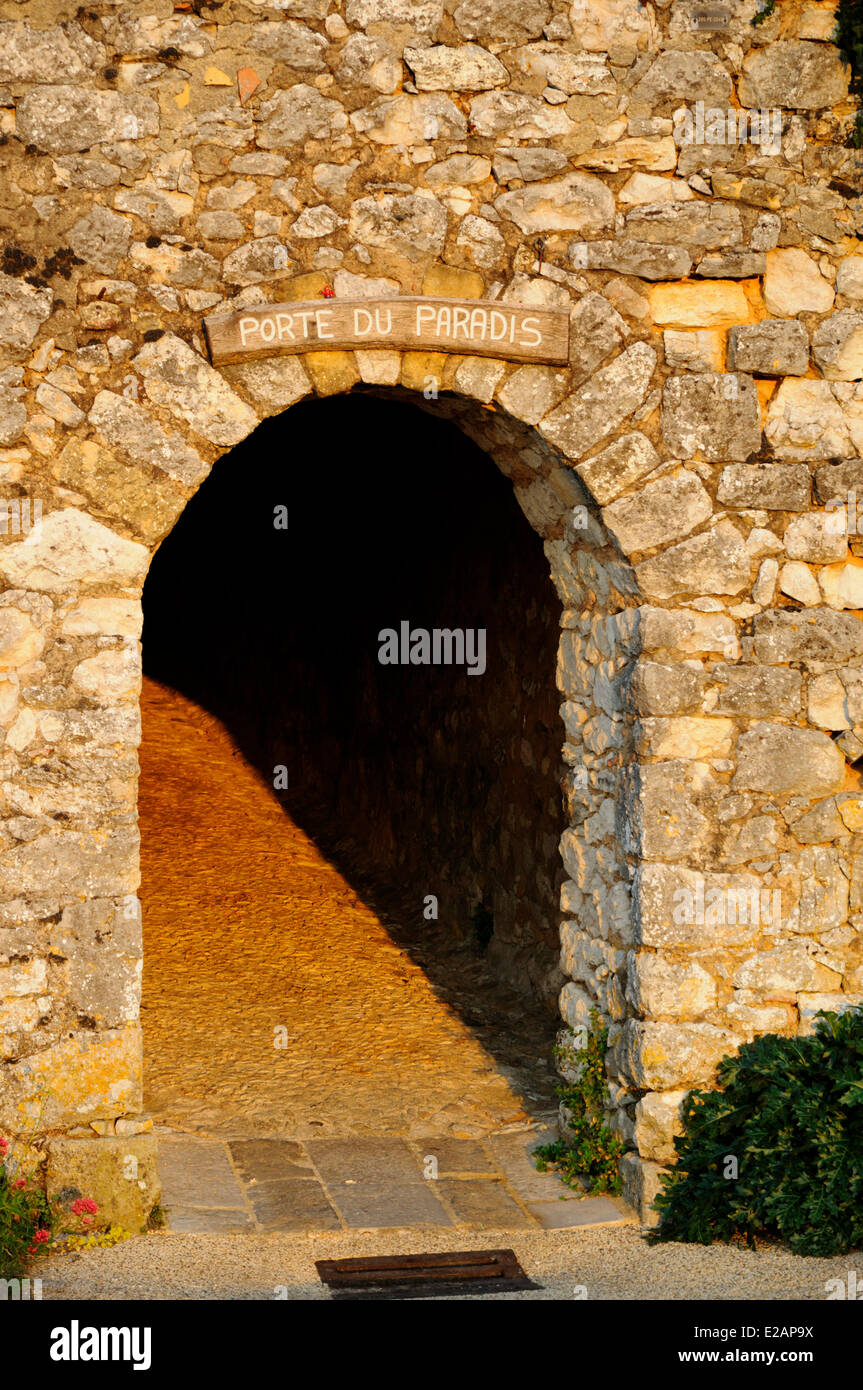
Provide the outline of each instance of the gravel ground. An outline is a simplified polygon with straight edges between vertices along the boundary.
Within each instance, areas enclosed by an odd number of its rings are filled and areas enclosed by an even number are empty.
[[[41,1266],[44,1300],[219,1300],[326,1299],[330,1293],[316,1281],[315,1258],[504,1247],[513,1248],[524,1269],[542,1288],[497,1297],[525,1299],[576,1299],[580,1285],[590,1300],[825,1300],[825,1282],[856,1269],[863,1284],[863,1253],[826,1259],[802,1258],[774,1247],[753,1251],[721,1246],[647,1245],[636,1226],[605,1226],[572,1231],[387,1231],[317,1235],[185,1235],[160,1233],[134,1238],[117,1247],[69,1257],[53,1257]]]

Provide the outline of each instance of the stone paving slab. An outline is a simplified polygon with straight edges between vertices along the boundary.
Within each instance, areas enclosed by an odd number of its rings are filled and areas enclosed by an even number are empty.
[[[169,1132],[159,1135],[159,1166],[169,1230],[186,1233],[226,1233],[234,1231],[305,1233],[435,1227],[512,1230],[553,1229],[622,1222],[633,1218],[622,1204],[603,1197],[590,1197],[566,1187],[554,1173],[537,1173],[530,1152],[548,1136],[534,1132],[493,1135],[481,1140],[448,1137],[408,1141],[398,1137],[298,1141],[275,1139],[196,1139]]]

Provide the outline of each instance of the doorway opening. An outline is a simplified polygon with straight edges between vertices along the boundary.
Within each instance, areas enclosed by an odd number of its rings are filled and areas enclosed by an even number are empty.
[[[555,676],[561,610],[540,540],[518,509],[510,482],[461,430],[403,400],[356,394],[300,404],[270,421],[218,462],[155,556],[145,590],[143,730],[140,801],[145,962],[143,1011],[147,1104],[158,1123],[189,1133],[296,1139],[374,1135],[474,1137],[537,1123],[555,1111],[552,1048],[557,1026],[560,836],[565,824],[560,786],[562,730]],[[421,633],[451,633],[436,649],[450,664],[384,660],[387,630],[398,636],[395,652],[423,656]]]

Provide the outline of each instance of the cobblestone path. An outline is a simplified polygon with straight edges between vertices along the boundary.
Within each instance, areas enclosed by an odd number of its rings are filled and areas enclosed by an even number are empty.
[[[497,1132],[526,1130],[553,1110],[548,1020],[494,985],[480,956],[465,946],[446,949],[440,936],[406,944],[364,902],[289,816],[216,719],[181,695],[145,680],[140,804],[145,955],[143,1012],[147,1106],[159,1125],[203,1136],[312,1140],[362,1135],[478,1137]]]

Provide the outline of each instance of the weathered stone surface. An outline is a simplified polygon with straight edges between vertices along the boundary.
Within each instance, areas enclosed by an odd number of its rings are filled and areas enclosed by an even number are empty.
[[[155,1137],[151,1134],[120,1137],[107,1136],[90,1139],[53,1139],[49,1142],[46,1176],[46,1192],[49,1199],[57,1201],[68,1218],[68,1230],[78,1230],[79,1223],[69,1210],[73,1201],[81,1197],[91,1198],[97,1204],[100,1223],[117,1224],[133,1234],[145,1231],[150,1214],[161,1200],[161,1186],[157,1170],[157,1150]]]
[[[544,418],[539,427],[541,434],[571,458],[578,458],[618,426],[644,400],[656,363],[656,353],[647,344],[639,342],[627,349],[607,367],[602,368],[582,387]]]
[[[848,71],[844,67],[835,48],[807,41],[780,41],[752,50],[745,58],[739,88],[740,103],[747,107],[780,107],[808,110],[832,106],[845,98],[848,88]]]
[[[127,253],[131,237],[131,228],[128,219],[98,205],[89,213],[74,224],[67,234],[69,244],[73,250],[87,265],[89,269],[109,273],[115,271],[118,261]]]
[[[568,378],[566,373],[547,367],[526,365],[513,372],[498,393],[498,399],[505,409],[516,418],[535,425],[558,404],[567,390]]]
[[[850,410],[844,410],[827,381],[807,379],[784,379],[769,404],[764,433],[778,456],[793,459],[822,459],[833,458],[852,451],[851,431],[855,423]]]
[[[465,247],[476,264],[484,268],[496,267],[503,263],[506,253],[506,242],[497,227],[485,218],[469,215],[462,221],[456,241],[457,245]]]
[[[809,607],[818,606],[822,601],[822,595],[817,580],[809,567],[802,562],[792,561],[784,565],[779,574],[779,587],[781,592]]]
[[[733,326],[728,335],[728,369],[766,375],[806,375],[809,363],[809,339],[804,325],[796,320],[767,320],[750,325]]]
[[[375,143],[383,145],[425,145],[436,139],[462,139],[467,132],[466,118],[450,98],[438,95],[422,94],[383,97],[372,105],[352,114],[351,123],[359,134],[365,134]]]
[[[621,437],[601,452],[578,464],[576,470],[596,500],[603,506],[611,501],[659,465],[659,457],[650,441],[639,431]]]
[[[250,39],[249,46],[256,51],[283,62],[289,67],[299,71],[322,72],[326,67],[325,56],[328,45],[326,38],[303,24],[291,19],[282,18],[277,22],[269,22],[256,25]]]
[[[25,82],[44,83],[61,73],[67,81],[81,81],[106,58],[104,47],[92,40],[79,23],[74,20],[47,30],[33,27],[22,21],[0,21],[0,82]]]
[[[712,501],[695,474],[683,470],[674,477],[664,477],[646,486],[634,496],[622,498],[605,507],[602,512],[603,520],[626,554],[647,550],[679,539],[707,519],[712,514]]]
[[[732,89],[732,82],[728,71],[713,53],[698,50],[685,52],[671,49],[658,56],[632,91],[632,100],[653,110],[670,104],[675,109],[683,103],[702,101],[707,105],[727,106]]]
[[[669,136],[657,139],[633,137],[619,140],[610,146],[601,146],[578,156],[577,162],[580,166],[614,173],[631,168],[639,168],[656,171],[669,171],[675,168],[677,161],[677,151],[673,140]]]
[[[691,256],[683,246],[661,245],[645,241],[622,239],[570,243],[569,258],[576,269],[608,269],[650,280],[664,280],[686,277],[692,266]]]
[[[843,528],[837,527],[837,515],[833,513],[813,513],[793,520],[787,527],[783,538],[786,552],[791,559],[817,563],[829,563],[847,558],[847,538]]]
[[[711,818],[719,790],[708,766],[704,763],[678,759],[639,766],[640,798],[635,829],[639,832],[642,857],[647,860],[679,860],[704,849],[712,834]]]
[[[741,285],[733,281],[710,281],[698,283],[666,284],[651,285],[649,291],[650,314],[657,326],[668,325],[680,328],[719,328],[728,327],[748,318],[749,305]]]
[[[710,249],[734,245],[742,239],[742,225],[739,211],[733,204],[717,202],[687,201],[664,201],[656,204],[639,206],[626,214],[626,236],[643,241],[677,245],[695,245]]]
[[[458,47],[448,47],[442,44],[426,48],[407,48],[404,52],[405,61],[414,74],[414,80],[419,91],[478,91],[508,85],[509,75],[504,65],[487,50],[476,44],[469,43]]]
[[[453,9],[453,18],[459,31],[465,38],[500,44],[522,43],[530,39],[539,38],[551,15],[551,5],[548,0],[461,0]]]
[[[638,626],[641,648],[645,653],[665,651],[686,656],[720,654],[733,661],[739,654],[739,645],[733,620],[723,613],[708,613],[684,609],[674,611],[643,605],[638,611],[639,622]]]
[[[309,84],[301,83],[277,94],[260,108],[260,125],[256,136],[257,144],[264,150],[279,149],[314,138],[325,138],[331,134],[337,117],[344,115],[341,103],[325,96]]]
[[[841,663],[863,654],[863,622],[850,614],[834,612],[827,607],[801,613],[783,610],[769,610],[754,619],[755,634],[754,651],[756,660],[771,664],[783,664],[791,661]]]
[[[813,335],[812,342],[813,355],[822,374],[827,380],[838,381],[860,380],[863,376],[863,313],[852,309],[844,309],[832,314],[819,324]]]
[[[673,456],[687,458],[699,455],[709,460],[742,460],[759,449],[761,441],[760,411],[756,389],[751,377],[741,374],[731,376],[717,372],[670,378],[664,388],[662,406],[662,432],[665,443]]]
[[[863,604],[863,563],[855,557],[845,564],[831,566],[822,570],[819,574],[819,584],[824,601],[832,608],[859,610]]]
[[[233,392],[219,373],[182,340],[171,334],[165,334],[155,342],[145,344],[131,363],[143,378],[147,396],[158,406],[162,406],[210,442],[227,448],[236,444],[253,430],[259,421],[255,412]]]
[[[52,512],[44,517],[40,528],[32,532],[21,542],[0,548],[0,572],[13,586],[47,592],[64,590],[70,583],[92,584],[114,582],[124,586],[135,586],[143,581],[148,561],[148,552],[143,545],[123,539],[75,507]]]
[[[831,990],[839,987],[842,977],[813,959],[811,946],[802,940],[783,944],[753,956],[737,969],[733,982],[736,987],[758,990],[772,999],[787,997],[793,1000],[798,990]]]
[[[735,248],[729,250],[707,254],[700,258],[694,272],[698,277],[713,278],[731,278],[748,279],[764,274],[767,265],[763,251]]]
[[[863,299],[863,256],[850,255],[840,260],[837,270],[837,275],[835,288],[837,293],[853,300]]]
[[[53,296],[49,289],[38,289],[8,275],[0,273],[0,345],[17,350],[26,349],[35,338],[41,325],[50,314]]]
[[[19,1132],[38,1113],[46,1130],[62,1130],[67,1125],[141,1111],[141,1028],[135,1023],[121,1029],[99,1032],[80,1030],[8,1067],[8,1082],[0,1096],[0,1121],[7,1132]]]
[[[720,476],[717,492],[717,500],[731,506],[786,511],[804,511],[810,504],[811,481],[808,469],[802,464],[769,465],[761,464],[732,464],[724,468]]]
[[[709,1086],[714,1079],[716,1067],[721,1059],[736,1051],[734,1035],[727,1030],[705,1023],[675,1024],[626,1020],[620,1046],[623,1069],[634,1085],[643,1090],[667,1090]]]
[[[735,665],[716,663],[711,670],[711,678],[718,686],[716,702],[712,707],[716,713],[725,713],[754,718],[782,715],[793,719],[800,713],[802,698],[802,677],[796,670],[746,665]]]
[[[834,291],[829,281],[823,276],[814,260],[803,250],[793,247],[767,251],[766,256],[766,271],[764,279],[764,301],[769,313],[782,317],[792,317],[801,312],[827,313],[833,305]]]
[[[493,161],[493,172],[499,183],[507,183],[515,179],[520,179],[526,182],[548,179],[565,169],[568,162],[565,155],[549,147],[505,147],[498,150]]]
[[[751,790],[773,795],[825,796],[839,789],[844,781],[845,761],[840,751],[828,736],[820,731],[779,724],[764,722],[741,734],[737,750],[737,768],[731,784],[736,790]]]
[[[284,357],[228,366],[224,373],[228,380],[238,385],[249,394],[262,413],[268,415],[287,408],[311,392],[312,387],[301,360],[297,357]]]
[[[636,568],[637,577],[644,593],[651,597],[668,598],[676,594],[739,594],[750,582],[750,559],[739,531],[729,520],[721,520],[709,531],[674,546],[649,560],[642,561]]]
[[[602,232],[614,221],[614,200],[609,190],[602,181],[589,174],[574,172],[560,179],[547,183],[535,182],[522,189],[501,195],[495,202],[495,209],[503,216],[515,222],[524,234],[539,231],[576,231],[586,235]]]
[[[510,68],[541,79],[547,87],[568,94],[588,95],[615,94],[616,86],[614,77],[601,56],[583,53],[575,54],[563,51],[557,43],[535,43],[507,53],[507,62]]]
[[[552,107],[535,97],[510,91],[497,91],[482,94],[471,101],[470,110],[471,127],[476,134],[488,137],[505,136],[511,140],[542,140],[569,134],[574,124],[563,110]]]
[[[38,86],[26,92],[17,105],[17,133],[22,141],[50,154],[75,153],[107,141],[136,140],[159,133],[159,115],[157,103],[149,96],[131,95],[64,84]]]
[[[77,695],[82,695],[99,705],[110,707],[119,702],[138,699],[141,687],[141,670],[138,652],[125,649],[104,651],[79,663],[73,670],[70,677],[70,685]]]
[[[714,1007],[717,996],[717,985],[707,970],[694,961],[683,964],[646,952],[632,952],[629,957],[627,972],[627,1000],[642,1018],[653,1020],[694,1021],[702,1017]]]
[[[643,1157],[662,1164],[674,1163],[676,1156],[673,1139],[684,1131],[680,1111],[681,1105],[687,1094],[685,1090],[660,1093],[653,1092],[643,1096],[636,1106],[636,1141],[639,1152]]]
[[[387,193],[379,198],[367,197],[356,200],[351,207],[349,230],[351,236],[368,245],[384,248],[413,261],[422,259],[429,254],[440,255],[446,235],[447,220],[445,210],[433,195],[419,192],[402,196]]]
[[[724,344],[722,335],[716,330],[704,329],[693,331],[665,330],[663,334],[663,343],[666,362],[670,367],[681,367],[687,370],[702,372],[721,371],[724,365],[723,354]]]

